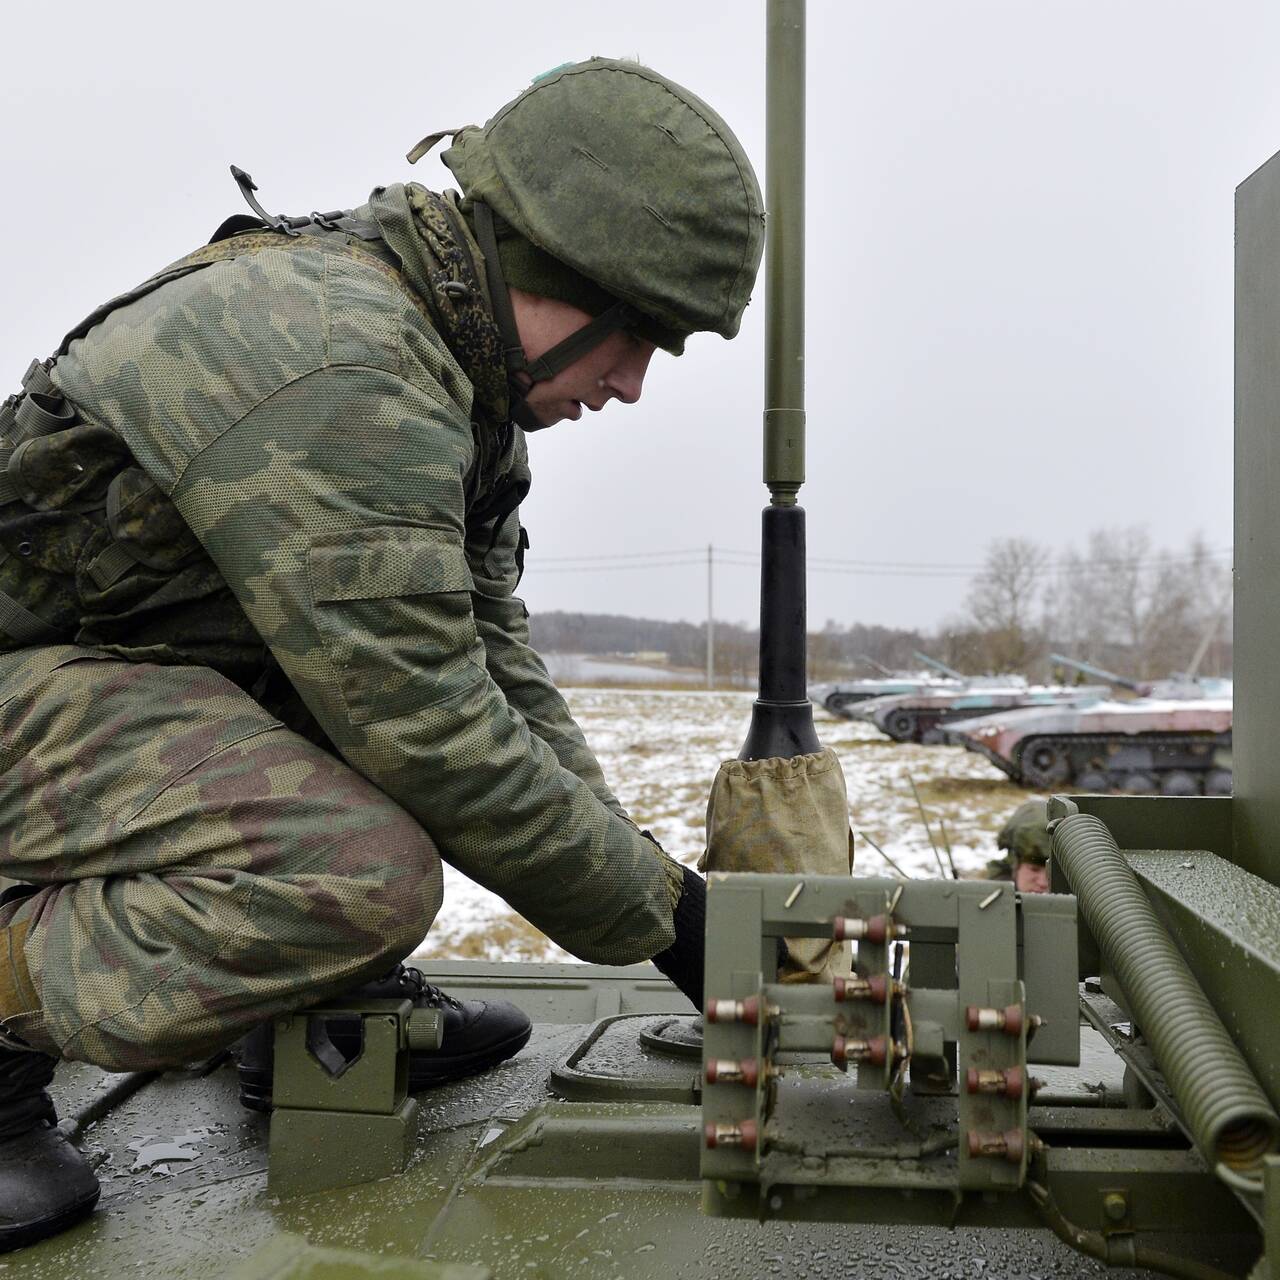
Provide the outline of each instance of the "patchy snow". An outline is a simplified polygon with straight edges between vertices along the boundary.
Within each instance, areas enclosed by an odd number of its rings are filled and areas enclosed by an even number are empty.
[[[610,783],[635,821],[652,832],[666,850],[686,863],[694,864],[704,848],[706,798],[720,760],[735,757],[746,735],[753,695],[745,693],[572,687],[564,692]],[[1009,813],[1030,794],[1012,783],[985,759],[956,747],[903,745],[889,740],[868,724],[830,717],[820,710],[814,712],[820,739],[839,753],[847,781],[853,829],[870,837],[909,875],[938,875],[938,865],[911,788],[916,783],[940,851],[948,840],[960,874],[976,872],[997,855],[994,837]],[[437,957],[572,959],[514,915],[506,904],[452,868],[445,867],[445,904],[420,954]],[[885,863],[863,838],[857,838],[855,874],[891,875]]]

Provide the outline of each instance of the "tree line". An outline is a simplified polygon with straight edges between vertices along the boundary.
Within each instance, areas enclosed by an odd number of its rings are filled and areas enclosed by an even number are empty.
[[[1135,679],[1150,679],[1188,670],[1198,657],[1200,674],[1229,674],[1232,663],[1229,560],[1196,535],[1181,549],[1158,549],[1145,527],[1095,529],[1081,546],[1056,551],[1034,540],[1014,537],[992,540],[961,609],[933,631],[831,621],[809,637],[810,677],[817,681],[872,674],[874,664],[893,670],[913,670],[921,666],[913,654],[920,650],[967,674],[1019,672],[1038,677],[1051,676],[1049,654],[1056,650]],[[706,660],[706,624],[569,612],[546,612],[530,617],[533,644],[542,651],[595,655],[662,653],[672,667],[702,669]],[[717,682],[746,686],[754,682],[758,652],[757,629],[717,620],[713,631]]]

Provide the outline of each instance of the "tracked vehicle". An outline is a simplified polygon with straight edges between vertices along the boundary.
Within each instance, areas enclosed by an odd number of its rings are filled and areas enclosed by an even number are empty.
[[[277,1280],[478,1280],[523,1277],[1012,1277],[1165,1274],[1202,1280],[1280,1275],[1280,1038],[1274,1013],[1280,990],[1280,688],[1271,641],[1280,623],[1278,469],[1271,438],[1280,412],[1280,156],[1242,186],[1239,198],[1237,628],[1242,696],[1234,798],[1057,797],[1052,803],[1054,893],[1024,897],[997,883],[773,874],[714,875],[709,883],[704,1021],[647,965],[619,971],[572,965],[434,965],[429,975],[459,995],[500,993],[524,1006],[536,1024],[528,1049],[490,1074],[406,1099],[405,1064],[411,1046],[432,1042],[440,1027],[396,1000],[302,1010],[278,1020],[271,1118],[241,1111],[225,1057],[164,1075],[113,1076],[71,1063],[57,1081],[65,1127],[101,1159],[102,1207],[74,1230],[4,1259],[11,1275],[49,1280],[130,1275]],[[761,687],[742,756],[792,758],[817,747],[804,684],[803,513],[794,500],[804,468],[796,309],[769,332],[781,376],[768,381]],[[770,2],[770,289],[801,289],[803,6],[795,0]],[[857,949],[853,971],[808,985],[778,982],[778,939],[799,937]]]
[[[951,724],[946,738],[982,755],[1016,781],[1041,790],[1067,788],[1090,792],[1179,796],[1232,794],[1232,696],[1207,696],[1199,684],[1172,681],[1156,683],[1150,695],[1123,702],[1102,695],[1067,706],[1018,709]],[[1161,696],[1165,686],[1171,686],[1185,696]]]
[[[835,682],[810,686],[808,692],[810,700],[833,714],[857,719],[853,711],[856,705],[881,697],[953,692],[963,687],[959,681],[921,676],[896,678],[892,677]]]
[[[895,741],[931,745],[947,741],[946,727],[956,721],[969,720],[994,712],[1031,707],[1049,707],[1069,705],[1099,696],[1106,691],[1102,686],[1083,686],[1030,685],[1020,676],[972,677],[965,686],[953,691],[926,691],[875,698],[855,705],[849,713],[851,717],[869,722]]]

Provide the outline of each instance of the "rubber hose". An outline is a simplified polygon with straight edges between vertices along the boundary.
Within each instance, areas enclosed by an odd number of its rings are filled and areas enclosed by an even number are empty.
[[[1198,1145],[1212,1168],[1220,1162],[1236,1173],[1260,1175],[1265,1155],[1275,1149],[1280,1133],[1280,1120],[1153,908],[1106,826],[1093,815],[1075,814],[1058,821],[1053,830],[1053,851],[1076,895],[1083,916],[1128,999],[1133,1018],[1147,1040]]]

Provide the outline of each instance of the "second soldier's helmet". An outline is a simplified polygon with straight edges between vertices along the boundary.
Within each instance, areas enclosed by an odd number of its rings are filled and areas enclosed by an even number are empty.
[[[764,219],[760,187],[743,147],[719,115],[692,93],[639,63],[596,58],[548,72],[483,126],[459,129],[442,159],[455,175],[466,198],[481,201],[531,244],[673,332],[714,331],[728,338],[736,335],[753,286],[762,253]]]
[[[1041,865],[1048,864],[1052,847],[1048,829],[1047,801],[1032,799],[1022,803],[1006,822],[997,839],[998,847],[1008,852],[1015,861]]]

